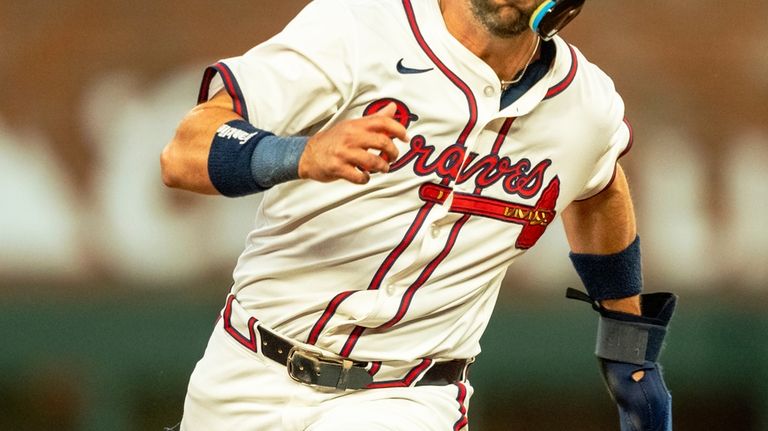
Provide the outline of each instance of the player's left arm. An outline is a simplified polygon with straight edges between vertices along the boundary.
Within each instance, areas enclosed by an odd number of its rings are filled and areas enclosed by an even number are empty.
[[[637,235],[635,215],[626,177],[621,166],[617,164],[615,177],[612,183],[603,191],[588,199],[571,203],[562,213],[562,218],[568,242],[572,252],[579,254],[602,255],[614,254],[626,249],[635,239]],[[637,315],[641,313],[639,293],[628,297],[601,300],[601,304],[608,309]]]
[[[658,361],[665,334],[676,304],[676,297],[669,293],[642,294],[642,281],[639,238],[637,234],[635,216],[626,178],[621,166],[617,165],[614,180],[605,190],[585,200],[573,202],[561,213],[571,251],[571,259],[589,294],[569,289],[568,296],[589,302],[600,315],[596,352],[604,380],[619,410],[621,431],[672,431],[671,397],[662,376]]]

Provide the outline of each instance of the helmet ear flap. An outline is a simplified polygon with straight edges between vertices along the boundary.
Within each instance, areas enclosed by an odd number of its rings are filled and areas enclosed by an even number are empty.
[[[540,5],[534,12],[531,17],[529,23],[530,28],[545,40],[549,40],[574,18],[579,14],[586,0],[547,0]]]

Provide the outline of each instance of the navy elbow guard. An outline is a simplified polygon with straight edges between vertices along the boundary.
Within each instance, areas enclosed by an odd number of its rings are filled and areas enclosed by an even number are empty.
[[[607,310],[589,296],[577,290],[569,288],[566,294],[568,298],[581,300],[590,303],[600,314],[596,347],[596,353],[604,380],[611,395],[618,407],[622,431],[672,431],[671,396],[664,381],[658,361],[667,329],[676,305],[677,297],[670,293],[641,294],[642,315],[638,316]]]

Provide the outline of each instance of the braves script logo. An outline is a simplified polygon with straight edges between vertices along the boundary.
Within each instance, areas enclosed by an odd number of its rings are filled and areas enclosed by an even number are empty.
[[[543,190],[545,173],[553,161],[546,159],[534,164],[526,158],[514,162],[508,157],[493,153],[482,156],[474,152],[468,152],[462,145],[454,144],[437,153],[435,146],[428,144],[425,136],[417,135],[411,139],[409,150],[389,167],[391,173],[411,164],[415,174],[421,176],[437,175],[441,180],[440,184],[426,183],[419,190],[420,198],[426,202],[443,203],[453,191],[453,199],[450,211],[485,217],[507,222],[524,225],[516,243],[516,248],[525,249],[533,246],[556,216],[555,205],[559,195],[560,181],[556,175]],[[397,120],[405,126],[418,119],[403,102],[393,99],[383,99],[370,104],[363,115],[368,115],[377,112],[391,102],[397,105]],[[530,200],[542,194],[533,206],[489,197],[481,196],[483,190],[499,183],[507,194]],[[474,193],[454,192],[449,183],[462,184],[473,181],[475,188]]]
[[[490,154],[480,157],[478,153],[470,152],[467,156],[465,147],[458,145],[451,145],[435,156],[435,147],[426,143],[426,139],[421,135],[416,135],[411,139],[410,148],[401,158],[391,165],[390,171],[394,171],[408,164],[413,162],[413,171],[420,176],[426,176],[435,174],[442,179],[461,184],[473,179],[475,187],[481,190],[500,182],[503,188],[508,194],[520,196],[528,200],[538,194],[542,187],[544,175],[551,162],[548,158],[532,167],[532,163],[525,158],[513,163],[508,157],[495,154]]]

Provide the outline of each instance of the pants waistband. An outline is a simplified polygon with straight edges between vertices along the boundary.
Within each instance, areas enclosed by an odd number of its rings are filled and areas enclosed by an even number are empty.
[[[447,385],[466,380],[468,376],[468,368],[475,359],[460,359],[435,363],[432,359],[423,359],[400,380],[373,381],[373,377],[381,365],[381,362],[363,362],[340,358],[327,358],[304,349],[261,325],[257,325],[257,318],[251,317],[247,324],[248,334],[244,335],[232,325],[232,304],[235,300],[234,295],[229,295],[222,317],[225,331],[242,346],[271,360],[286,367],[289,376],[300,383],[327,389],[343,390],[434,385]]]

